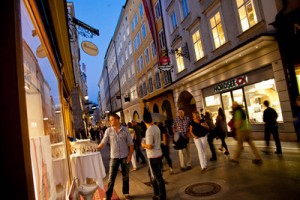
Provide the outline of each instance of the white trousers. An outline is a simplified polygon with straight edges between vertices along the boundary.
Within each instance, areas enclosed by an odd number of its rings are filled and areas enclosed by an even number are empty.
[[[206,135],[205,137],[201,137],[196,139],[194,137],[194,142],[198,152],[198,155],[200,163],[201,168],[203,169],[207,167],[206,149],[207,139]]]
[[[178,150],[178,151],[180,166],[182,168],[190,167],[191,165],[191,156],[190,143],[188,143],[186,148],[184,149],[182,149]],[[186,162],[185,164],[185,159],[184,152],[185,150],[186,158]]]
[[[132,154],[131,163],[133,168],[137,168],[136,159],[136,151],[134,150]]]

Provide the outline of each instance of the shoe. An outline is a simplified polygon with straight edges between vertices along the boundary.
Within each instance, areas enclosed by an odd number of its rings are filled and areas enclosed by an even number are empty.
[[[193,168],[191,166],[187,166],[186,170],[189,170]]]
[[[216,161],[218,159],[214,157],[213,157],[209,159],[211,160],[209,161]]]
[[[131,198],[129,194],[124,194],[125,200],[130,200]]]
[[[172,174],[174,174],[173,168],[170,168],[169,170],[170,172],[169,171],[170,176]]]
[[[239,163],[239,160],[235,159],[230,159],[230,161],[235,163]]]
[[[131,171],[136,171],[138,169],[136,168],[132,168]]]
[[[152,197],[152,200],[159,200],[160,199],[158,195],[157,197],[156,195]]]
[[[205,172],[207,169],[207,167],[205,167],[200,171]]]
[[[280,151],[275,151],[275,154],[282,154],[282,152]]]
[[[227,151],[223,154],[225,155],[229,155],[229,152]]]
[[[255,159],[251,161],[253,162],[251,163],[258,164],[262,164],[263,161],[260,159]]]

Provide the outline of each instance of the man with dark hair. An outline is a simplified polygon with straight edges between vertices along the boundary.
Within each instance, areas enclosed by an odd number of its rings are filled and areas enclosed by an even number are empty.
[[[262,103],[266,106],[266,108],[263,113],[263,120],[265,123],[265,135],[266,149],[264,152],[268,154],[269,153],[270,139],[271,133],[272,135],[276,145],[276,149],[275,153],[278,154],[282,154],[281,145],[278,132],[278,126],[277,121],[278,115],[276,111],[273,108],[269,107],[269,100],[268,102],[267,100]]]
[[[146,132],[145,141],[142,142],[142,147],[146,149],[146,153],[149,161],[149,174],[150,178],[153,188],[154,192],[154,196],[153,199],[166,200],[166,194],[165,183],[163,179],[162,172],[162,153],[160,145],[161,145],[161,136],[160,129],[154,123],[153,125],[151,113],[149,112],[147,108],[144,108],[143,120],[145,123],[147,128]]]
[[[115,180],[118,172],[119,166],[121,165],[123,180],[123,193],[126,199],[130,199],[129,192],[129,163],[131,162],[132,154],[134,150],[133,141],[129,131],[127,127],[121,126],[120,117],[116,114],[112,114],[109,118],[111,127],[107,128],[105,132],[104,136],[101,142],[98,146],[99,151],[108,143],[110,144],[110,164],[109,168],[108,187],[106,193],[106,200],[110,200],[112,196],[114,185]]]

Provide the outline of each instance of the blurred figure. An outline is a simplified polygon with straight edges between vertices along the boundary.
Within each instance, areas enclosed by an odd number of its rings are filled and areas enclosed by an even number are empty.
[[[204,119],[207,124],[209,128],[209,132],[207,136],[208,143],[212,154],[212,158],[211,156],[210,161],[214,161],[217,160],[215,149],[213,142],[214,138],[216,137],[215,126],[214,122],[213,121],[212,116],[210,111],[206,111],[204,117]]]
[[[132,128],[134,129],[136,138],[135,137],[134,143],[134,147],[136,154],[136,162],[139,162],[140,157],[142,161],[141,164],[145,164],[146,162],[145,157],[142,152],[141,149],[141,144],[143,132],[142,128],[137,124],[136,120],[132,120]]]
[[[189,117],[184,115],[185,114],[183,108],[179,108],[178,113],[178,117],[175,118],[173,124],[174,142],[176,142],[180,139],[181,140],[185,140],[183,141],[186,145],[186,147],[182,149],[178,149],[178,153],[180,164],[181,170],[184,171],[188,169],[191,169],[191,152],[189,140],[189,124],[190,120]],[[185,161],[184,150],[186,154],[186,163]]]
[[[252,138],[251,131],[250,127],[246,118],[246,114],[244,110],[242,108],[237,102],[233,102],[232,107],[233,112],[234,126],[236,134],[237,139],[238,141],[236,153],[235,152],[234,158],[230,159],[233,163],[234,162],[238,163],[243,146],[243,142],[246,141],[249,145],[255,157],[255,159],[251,161],[255,164],[259,164],[262,163],[262,159],[257,150],[257,149],[254,144]]]
[[[142,143],[142,147],[146,149],[146,153],[149,161],[149,169],[148,173],[153,187],[154,193],[153,199],[164,200],[166,200],[166,192],[165,183],[162,174],[162,153],[160,145],[161,144],[161,140],[160,131],[158,127],[154,124],[153,125],[151,113],[149,112],[147,108],[144,108],[143,120],[145,123],[147,128],[146,132],[145,139]]]
[[[162,158],[165,158],[169,167],[169,171],[171,175],[172,174],[174,173],[173,170],[172,161],[170,157],[169,142],[169,136],[168,132],[166,128],[162,122],[160,122],[159,121],[158,126],[161,132],[161,143],[162,155],[163,153]]]
[[[264,152],[268,154],[269,153],[270,145],[270,137],[272,133],[273,137],[276,147],[276,154],[282,154],[281,145],[278,132],[278,125],[277,121],[278,115],[276,111],[273,108],[269,107],[269,100],[268,102],[267,100],[263,102],[264,106],[266,106],[266,108],[263,113],[263,120],[265,123],[265,135],[266,149]]]
[[[218,110],[218,114],[216,118],[216,127],[215,132],[216,130],[216,134],[222,142],[220,150],[223,151],[223,148],[225,148],[225,155],[229,155],[229,153],[227,145],[225,141],[225,139],[227,135],[227,130],[226,117],[224,112],[222,108],[219,108]]]
[[[132,154],[132,155],[131,161],[132,167],[131,171],[135,171],[137,170],[136,155],[136,151],[134,150]],[[133,143],[135,143],[136,137],[136,135],[135,130],[134,130],[131,122],[128,122],[127,125],[128,128],[132,137],[133,141]]]
[[[193,118],[190,124],[189,128],[190,134],[194,139],[195,146],[196,146],[201,167],[203,172],[207,169],[206,146],[207,140],[206,134],[207,135],[209,128],[209,127],[205,121],[203,119],[201,122],[200,117],[200,115],[198,111],[193,111],[192,114]]]

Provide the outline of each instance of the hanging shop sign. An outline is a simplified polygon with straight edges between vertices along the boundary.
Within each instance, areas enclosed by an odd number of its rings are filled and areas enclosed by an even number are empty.
[[[40,44],[36,50],[36,54],[39,58],[43,58],[47,57],[46,51],[45,50],[43,46],[41,45]]]
[[[233,89],[244,85],[248,83],[248,77],[245,75],[241,76],[240,76],[230,80],[224,82],[216,85],[214,88],[214,91],[217,93],[224,91]]]
[[[88,54],[89,55],[93,56],[97,56],[98,54],[98,49],[96,45],[91,42],[87,41],[83,41],[81,44],[81,46],[84,52]]]

